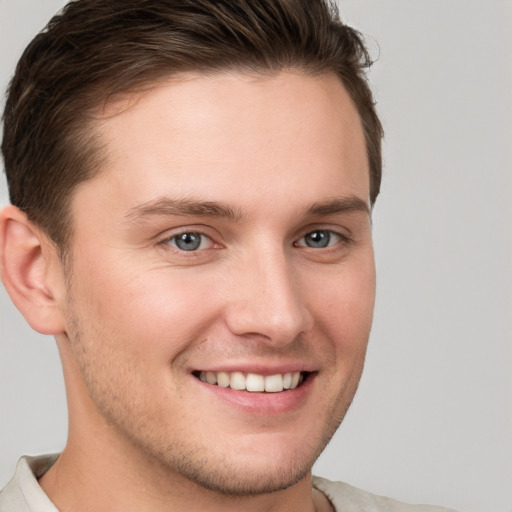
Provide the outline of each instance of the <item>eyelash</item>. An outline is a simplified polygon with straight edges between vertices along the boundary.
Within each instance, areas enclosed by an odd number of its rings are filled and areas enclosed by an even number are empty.
[[[293,243],[293,247],[303,247],[314,251],[323,249],[326,250],[332,249],[341,243],[345,245],[351,244],[352,240],[349,236],[327,228],[319,228],[307,232],[301,237]],[[208,240],[212,246],[216,245],[211,237],[199,231],[190,230],[186,230],[163,239],[160,244],[165,246],[169,246],[181,254],[190,256],[215,247],[200,247]],[[321,247],[314,247],[300,242],[316,234],[320,234],[327,237],[326,245]],[[182,241],[186,241],[185,237],[192,241],[195,237],[199,237],[199,246],[190,250],[184,249],[179,246],[180,236]],[[334,237],[334,243],[331,243]],[[324,242],[321,239],[319,243]]]
[[[298,240],[294,244],[295,247],[303,247],[315,250],[324,249],[328,250],[329,249],[336,246],[341,243],[347,244],[352,240],[345,235],[333,230],[324,228],[320,228],[308,232]],[[320,234],[327,237],[325,246],[317,247],[312,247],[312,246],[300,243],[302,240],[306,240],[308,236],[310,238],[314,235],[318,235]],[[334,243],[331,243],[333,238],[335,239]],[[321,238],[320,243],[325,242]]]
[[[199,231],[189,230],[178,233],[166,238],[160,242],[163,246],[164,245],[170,246],[178,252],[192,255],[193,253],[197,253],[208,249],[211,247],[205,248],[201,248],[201,247],[207,239],[213,246],[215,244],[211,237]],[[184,241],[187,236],[191,239],[193,237],[199,237],[199,247],[192,250],[187,250],[179,247],[179,240]]]

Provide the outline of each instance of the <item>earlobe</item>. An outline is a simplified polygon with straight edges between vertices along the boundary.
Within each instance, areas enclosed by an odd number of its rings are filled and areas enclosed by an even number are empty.
[[[3,209],[0,214],[0,270],[3,283],[13,302],[33,329],[43,334],[58,334],[64,331],[64,320],[62,316],[60,299],[64,297],[65,290],[64,281],[61,275],[53,275],[62,271],[57,252],[45,235],[30,222],[25,214],[17,208],[11,205]]]

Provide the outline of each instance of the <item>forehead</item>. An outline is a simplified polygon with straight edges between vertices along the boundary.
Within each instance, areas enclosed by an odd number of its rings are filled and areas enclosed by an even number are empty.
[[[325,194],[335,182],[346,188],[346,194],[356,194],[367,200],[369,187],[368,166],[364,136],[359,115],[349,95],[335,74],[313,76],[301,73],[283,72],[272,76],[232,73],[208,75],[191,74],[174,78],[144,92],[130,95],[107,106],[98,128],[100,137],[106,144],[106,165],[95,180],[97,187],[140,203],[151,200],[157,195],[197,194],[207,200],[231,193],[233,199],[240,199],[244,192],[272,192],[280,188],[284,197],[307,193],[308,189],[304,181],[309,181],[310,195]],[[323,179],[314,179],[320,172]]]

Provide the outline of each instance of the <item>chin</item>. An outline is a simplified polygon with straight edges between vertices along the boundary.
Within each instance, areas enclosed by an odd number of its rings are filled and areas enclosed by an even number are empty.
[[[210,468],[205,465],[201,467],[193,467],[190,463],[186,469],[182,467],[182,475],[203,488],[225,495],[236,496],[253,496],[267,494],[287,489],[308,476],[311,470],[311,464],[298,464],[290,461],[290,464],[283,464],[279,467],[268,467],[258,468],[253,462],[252,467],[246,465],[242,468],[238,464],[231,466],[224,464],[223,467]]]
[[[329,440],[327,439],[316,440],[316,444],[311,438],[298,444],[297,440],[283,439],[283,435],[277,435],[278,439],[264,436],[252,438],[250,444],[247,439],[242,443],[231,442],[225,453],[204,449],[178,453],[156,454],[167,470],[201,487],[223,495],[240,496],[253,496],[267,494],[287,489],[310,475],[312,466]]]

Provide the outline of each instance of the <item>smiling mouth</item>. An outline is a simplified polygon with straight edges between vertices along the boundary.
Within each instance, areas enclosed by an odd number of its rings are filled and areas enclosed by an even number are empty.
[[[298,387],[307,379],[309,372],[294,372],[264,376],[256,373],[230,372],[224,372],[196,371],[192,374],[203,382],[225,388],[229,388],[239,391],[277,393],[292,390]]]

